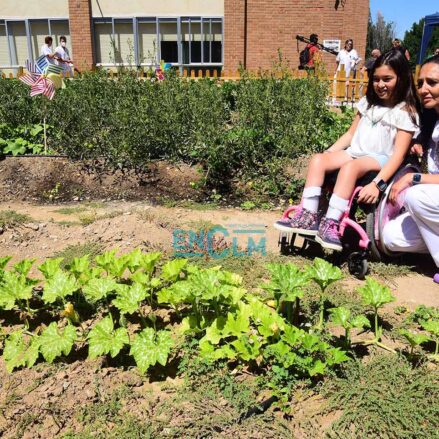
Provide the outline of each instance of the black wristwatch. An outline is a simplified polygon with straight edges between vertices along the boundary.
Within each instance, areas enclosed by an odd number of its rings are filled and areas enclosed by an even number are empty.
[[[419,173],[414,173],[412,177],[412,185],[416,185],[420,183],[421,181],[421,174]]]
[[[387,187],[387,183],[383,180],[382,179],[378,180],[376,177],[373,181],[381,193],[385,191]]]

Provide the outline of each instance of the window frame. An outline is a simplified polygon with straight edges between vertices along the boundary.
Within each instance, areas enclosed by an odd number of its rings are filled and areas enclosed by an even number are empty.
[[[150,62],[140,62],[140,42],[139,23],[155,23],[156,45],[156,65],[160,64],[161,56],[160,24],[168,22],[177,24],[177,43],[178,61],[169,63],[174,67],[178,67],[181,72],[184,68],[209,67],[223,67],[224,63],[224,16],[136,16],[100,17],[92,19],[93,29],[93,37],[96,22],[112,23],[112,38],[115,42],[114,20],[132,20],[133,24],[134,58],[134,65],[137,67],[151,67],[155,65]],[[192,40],[191,29],[192,22],[199,22],[201,35],[201,62],[192,62],[191,45]],[[212,62],[212,22],[221,23],[221,62]],[[182,26],[185,22],[189,24],[189,63],[183,63]],[[204,62],[204,25],[209,26],[209,60]],[[131,65],[125,62],[119,63],[95,63],[99,67],[128,67]],[[95,55],[97,60],[97,47],[96,38],[93,38]]]

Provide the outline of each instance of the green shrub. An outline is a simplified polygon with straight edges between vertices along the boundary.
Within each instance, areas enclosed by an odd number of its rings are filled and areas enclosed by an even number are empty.
[[[76,159],[90,159],[103,158],[110,167],[141,168],[153,158],[202,164],[208,185],[227,190],[235,179],[256,181],[255,190],[265,195],[276,195],[286,192],[289,183],[283,171],[290,161],[302,155],[318,151],[330,144],[346,129],[352,115],[344,113],[340,116],[330,111],[325,102],[328,91],[328,83],[311,76],[305,79],[293,79],[285,75],[281,78],[266,74],[257,80],[244,74],[242,81],[222,83],[217,80],[204,79],[199,81],[183,80],[171,72],[164,81],[138,80],[129,72],[121,73],[115,81],[101,71],[84,75],[80,80],[66,81],[66,88],[58,90],[53,102],[39,96],[30,99],[28,87],[15,80],[0,80],[0,93],[7,98],[0,103],[0,117],[7,124],[14,126],[41,123],[44,114],[53,129],[47,143],[50,148]]]

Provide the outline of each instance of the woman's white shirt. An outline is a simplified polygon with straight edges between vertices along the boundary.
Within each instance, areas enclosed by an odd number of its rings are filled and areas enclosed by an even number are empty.
[[[70,61],[70,56],[67,47],[63,48],[61,45],[56,47],[55,52],[56,55],[63,60],[68,61]],[[68,71],[72,76],[73,72],[73,71],[70,63],[62,62],[58,62],[58,66],[59,64],[63,69],[64,76]]]
[[[402,109],[406,106],[406,102],[402,102],[394,107],[369,106],[365,96],[357,103],[357,109],[361,116],[359,123],[352,139],[351,145],[346,149],[347,153],[355,158],[371,155],[383,155],[389,157],[393,154],[395,140],[398,129],[410,132],[417,133],[419,129],[418,126],[419,122],[417,116],[415,124],[412,120],[409,113]]]
[[[439,174],[439,119],[435,125],[430,141],[427,158],[428,171],[432,174]]]
[[[44,44],[41,48],[40,55],[48,56],[46,55],[52,55],[52,49],[46,44]],[[55,64],[55,60],[52,58],[47,57],[48,62],[51,64]]]
[[[341,65],[344,65],[344,68],[346,72],[346,76],[349,76],[351,70],[356,70],[356,66],[360,60],[360,59],[357,52],[354,48],[350,51],[343,49],[342,48],[335,59],[339,62],[337,70],[339,71],[341,69]]]

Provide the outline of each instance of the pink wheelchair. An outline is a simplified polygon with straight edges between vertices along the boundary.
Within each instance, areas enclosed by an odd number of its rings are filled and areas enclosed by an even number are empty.
[[[359,180],[346,209],[340,221],[340,233],[342,238],[343,250],[341,254],[346,256],[349,272],[360,279],[364,277],[368,270],[368,259],[379,261],[389,258],[393,258],[399,255],[386,248],[381,236],[382,231],[387,222],[402,213],[404,209],[405,190],[401,192],[395,205],[391,204],[388,199],[393,184],[407,173],[420,172],[416,164],[408,162],[398,170],[377,203],[372,205],[360,204],[361,210],[367,215],[365,220],[357,220],[358,194],[364,185],[369,184],[378,173],[370,172]],[[313,236],[284,232],[280,232],[278,244],[282,254],[304,253],[310,246],[317,244]],[[337,173],[329,175],[325,181],[326,192],[330,192],[334,185]],[[300,205],[290,207],[284,211],[282,219],[287,219]]]

